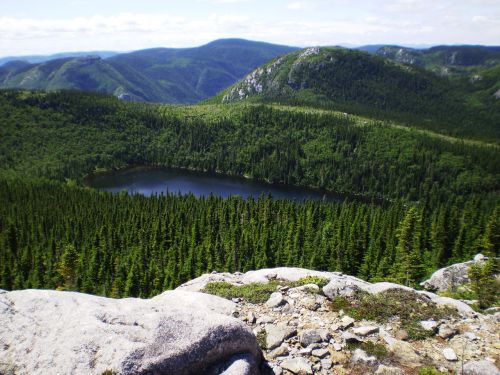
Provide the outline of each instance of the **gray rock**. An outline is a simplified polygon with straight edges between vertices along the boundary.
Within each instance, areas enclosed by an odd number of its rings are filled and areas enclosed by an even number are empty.
[[[365,336],[367,336],[371,334],[378,333],[379,331],[379,327],[377,326],[359,326],[361,327],[357,327],[352,330],[354,334],[364,337]]]
[[[273,292],[266,303],[266,307],[267,305],[270,309],[271,308],[277,307],[285,303],[282,293],[278,292],[275,292],[274,294]]]
[[[342,350],[342,346],[338,343],[334,342],[336,343],[333,343],[333,347],[336,351],[340,351]]]
[[[444,324],[439,327],[438,336],[444,339],[448,339],[452,337],[457,334],[458,330],[455,328],[447,324]]]
[[[314,357],[323,358],[329,355],[330,354],[328,350],[326,349],[316,349],[311,352],[311,353]]]
[[[266,324],[274,322],[274,319],[271,317],[267,315],[263,315],[259,317],[256,322],[258,324]]]
[[[282,368],[276,365],[273,365],[271,368],[273,372],[274,375],[282,375],[283,373],[283,372]]]
[[[455,352],[452,348],[446,348],[441,352],[443,352],[443,356],[444,356],[446,360],[451,361],[457,361],[458,359]]]
[[[322,359],[320,362],[323,368],[327,370],[331,368],[333,365],[332,360],[330,359]]]
[[[304,355],[310,355],[313,349],[310,347],[305,347],[307,348],[303,348],[298,351],[299,354]]]
[[[254,335],[244,323],[230,316],[236,306],[232,302],[218,297],[199,293],[169,291],[150,299],[129,298],[125,299],[112,299],[72,292],[41,290],[24,290],[0,294],[0,341],[4,344],[0,348],[0,373],[59,374],[102,374],[107,369],[124,375],[142,373],[164,373],[187,374],[204,372],[208,369],[222,368],[228,374],[245,374],[258,373],[261,360],[261,352]]]
[[[281,365],[282,368],[291,372],[294,374],[313,374],[312,367],[312,363],[308,360],[302,357],[297,357],[295,358],[287,359],[282,362]]]
[[[463,368],[463,372],[460,372],[461,375],[500,375],[500,372],[493,362],[485,360],[479,361],[471,361],[464,364]]]
[[[403,329],[401,329],[397,331],[395,335],[395,338],[399,340],[405,341],[409,339],[409,335],[407,331]]]
[[[429,279],[419,284],[425,288],[425,289],[433,291],[444,291],[452,289],[469,282],[468,271],[469,267],[476,262],[483,261],[485,257],[479,254],[474,257],[474,261],[470,261],[462,263],[457,263],[447,267],[438,270],[433,273]]]
[[[346,329],[354,325],[355,320],[352,318],[346,315],[344,316],[343,316],[339,325],[341,329]]]
[[[369,356],[364,350],[357,348],[354,352],[351,358],[351,362],[360,364],[364,364],[373,366],[373,365],[377,364],[377,358],[374,356]]]
[[[413,367],[419,366],[421,360],[420,356],[416,353],[412,346],[407,342],[399,340],[393,337],[387,332],[381,329],[379,333],[380,336],[388,345],[389,350],[403,363],[408,366]]]
[[[480,254],[476,254],[473,259],[474,262],[477,262],[481,261],[489,259],[488,258],[484,256],[485,255],[478,253]]]
[[[425,330],[435,332],[439,324],[439,323],[435,321],[430,320],[428,321],[421,321],[419,322],[420,324]]]
[[[321,336],[321,332],[315,329],[310,329],[300,332],[299,337],[300,344],[305,347],[306,347],[314,343],[318,343],[324,341]]]
[[[276,325],[267,325],[265,329],[266,331],[266,346],[269,351],[281,345],[283,341],[295,335],[296,335],[296,329],[292,327],[287,326],[283,324]]]
[[[395,367],[391,367],[384,365],[379,365],[375,373],[375,375],[405,375],[405,373],[402,369]]]
[[[494,306],[489,308],[488,308],[484,310],[484,313],[487,314],[495,314],[500,312],[500,307],[496,306]]]
[[[342,332],[342,337],[346,343],[356,343],[363,342],[363,339],[356,335],[352,333],[348,332]]]
[[[286,355],[289,353],[289,349],[287,345],[283,344],[269,353],[266,356],[272,359]]]
[[[470,332],[465,332],[464,335],[467,339],[471,341],[475,341],[479,339],[478,338],[474,333]]]
[[[251,324],[254,324],[256,320],[256,317],[254,313],[250,311],[247,316],[247,322]]]
[[[356,293],[361,290],[365,290],[370,284],[364,281],[351,276],[341,275],[337,275],[332,277],[329,283],[323,287],[323,292],[328,298],[332,299],[338,296],[343,296],[348,297],[352,296]]]
[[[205,375],[254,375],[257,367],[252,357],[248,355],[235,355],[227,360],[225,363],[213,366],[205,371]]]

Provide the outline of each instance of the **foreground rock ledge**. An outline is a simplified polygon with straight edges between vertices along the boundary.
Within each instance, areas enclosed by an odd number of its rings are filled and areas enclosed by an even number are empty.
[[[37,290],[23,290],[0,294],[0,374],[101,374],[108,370],[121,374],[239,374],[258,374],[262,355],[254,336],[244,323],[230,316],[236,307],[232,302],[218,297],[195,292],[169,291],[150,299],[113,299],[72,292]]]

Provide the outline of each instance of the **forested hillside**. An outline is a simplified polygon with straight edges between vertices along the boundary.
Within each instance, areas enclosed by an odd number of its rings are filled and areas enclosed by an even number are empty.
[[[171,103],[193,103],[211,96],[234,83],[255,68],[275,57],[296,50],[296,48],[237,39],[223,39],[195,48],[160,48],[136,51],[129,53],[109,55],[104,54],[107,58],[96,56],[61,57],[33,64],[23,61],[11,61],[0,67],[0,88],[12,88],[46,90],[52,91],[64,89],[96,92],[112,94],[124,100]]]
[[[437,46],[426,49],[416,49],[397,46],[381,46],[373,51],[377,55],[407,64],[417,65],[441,75],[454,77],[459,76],[471,76],[479,73],[483,70],[500,65],[500,47],[496,46],[490,46],[458,45],[456,46]]]
[[[386,278],[413,285],[438,266],[469,258],[479,251],[499,254],[500,238],[498,222],[500,174],[500,153],[498,147],[477,141],[462,140],[325,110],[267,105],[241,104],[180,107],[125,103],[112,97],[72,92],[40,93],[2,91],[0,95],[0,255],[0,288],[51,287],[64,286],[70,276],[79,290],[115,296],[150,296],[206,271],[243,270],[270,266],[291,265],[343,271],[372,280]],[[150,197],[103,193],[80,187],[86,173],[138,164],[188,168],[351,193],[344,203],[274,201],[268,197],[252,200],[168,196]]]
[[[273,60],[257,69],[240,82],[223,92],[213,101],[226,103],[242,101],[269,103],[282,103],[301,106],[310,106],[337,110],[384,120],[392,120],[400,123],[450,135],[498,141],[500,137],[500,102],[494,95],[494,89],[496,84],[484,87],[482,94],[478,94],[473,82],[465,81],[452,81],[418,67],[394,62],[365,52],[328,48],[308,48]]]

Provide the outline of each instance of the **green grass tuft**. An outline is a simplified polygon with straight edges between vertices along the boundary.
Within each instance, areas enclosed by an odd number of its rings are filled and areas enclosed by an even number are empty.
[[[276,291],[277,287],[281,283],[274,281],[267,283],[252,283],[238,286],[223,281],[221,282],[211,282],[206,285],[202,292],[219,296],[227,299],[236,298],[242,298],[251,303],[265,303],[272,293]]]

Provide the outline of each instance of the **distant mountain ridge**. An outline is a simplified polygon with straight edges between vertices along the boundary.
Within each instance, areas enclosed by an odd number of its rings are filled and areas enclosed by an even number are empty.
[[[500,46],[462,45],[446,45],[436,46],[424,49],[418,49],[405,47],[394,45],[381,45],[379,46],[366,46],[359,49],[396,61],[419,66],[436,73],[445,76],[470,73],[479,70],[492,67],[500,64]]]
[[[277,58],[255,70],[241,81],[218,95],[213,101],[225,103],[244,101],[286,104],[334,109],[365,116],[397,121],[447,134],[485,137],[487,135],[497,138],[500,134],[500,103],[494,91],[500,82],[494,80],[500,72],[498,68],[482,78],[476,83],[453,81],[424,69],[417,64],[409,65],[364,52],[338,48],[316,47],[302,50]]]
[[[234,83],[255,68],[275,57],[295,50],[298,48],[237,39],[221,39],[196,48],[158,48],[113,55],[105,59],[97,56],[66,57],[34,64],[23,61],[11,61],[0,67],[0,87],[43,90],[51,90],[68,89],[109,93],[126,100],[171,103],[192,103],[208,98]]]
[[[73,57],[98,56],[102,58],[107,58],[118,54],[121,52],[109,51],[84,51],[82,52],[67,52],[59,53],[48,55],[36,55],[16,56],[12,56],[0,57],[0,66],[8,63],[14,61],[23,61],[32,64],[40,63],[45,62],[51,60]]]

